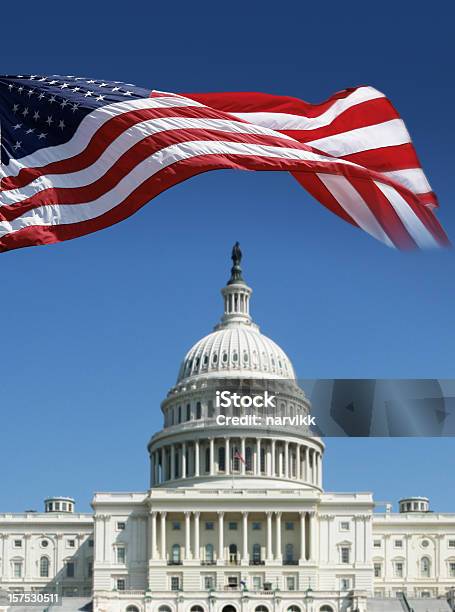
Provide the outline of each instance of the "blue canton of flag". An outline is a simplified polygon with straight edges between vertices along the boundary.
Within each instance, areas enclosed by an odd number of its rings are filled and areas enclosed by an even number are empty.
[[[131,84],[118,81],[102,80],[83,77],[54,75],[50,76],[29,75],[25,76],[0,76],[0,161],[6,165],[13,159],[17,159],[33,153],[41,148],[62,144],[70,140],[84,117],[95,109],[106,105],[131,99],[148,97],[151,91]]]

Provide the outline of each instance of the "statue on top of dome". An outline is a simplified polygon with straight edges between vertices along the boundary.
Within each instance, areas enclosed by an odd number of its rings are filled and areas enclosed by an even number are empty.
[[[227,284],[241,283],[245,282],[242,276],[242,271],[240,265],[242,258],[242,252],[238,241],[237,240],[232,249],[231,258],[233,263],[233,267],[231,269],[231,277]]]

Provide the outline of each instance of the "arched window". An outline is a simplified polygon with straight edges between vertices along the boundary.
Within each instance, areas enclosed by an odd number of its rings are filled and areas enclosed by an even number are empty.
[[[255,612],[269,612],[267,607],[263,605],[260,605],[255,608]]]
[[[289,562],[294,560],[294,547],[292,543],[287,543],[285,549],[285,559],[288,563]]]
[[[259,543],[254,543],[252,549],[252,557],[253,563],[257,564],[261,562],[261,547]]]
[[[196,405],[196,419],[201,419],[202,415],[202,411],[201,402],[197,402]]]
[[[195,605],[191,607],[190,612],[204,612],[204,610],[202,606],[198,605]]]
[[[320,612],[333,612],[333,608],[331,606],[327,605],[322,605],[320,609]]]
[[[214,560],[214,548],[213,544],[210,544],[210,543],[206,545],[205,550],[205,558],[206,562],[212,563]]]
[[[211,448],[207,447],[205,453],[205,470],[206,472],[210,472],[210,449]]]
[[[262,447],[260,450],[260,472],[262,473],[266,471],[266,453],[265,448]]]
[[[161,605],[158,610],[158,612],[172,612],[170,607],[166,605]]]
[[[301,612],[300,608],[298,606],[294,605],[293,605],[289,607],[288,606],[287,612]]]
[[[45,556],[44,556],[40,558],[40,577],[49,577],[49,558]]]
[[[423,557],[421,560],[421,573],[422,577],[430,577],[430,559],[427,557]]]
[[[174,563],[179,563],[180,561],[180,545],[178,544],[174,544],[172,547],[172,554],[171,561]]]
[[[226,467],[226,460],[225,447],[223,446],[218,449],[218,467],[219,471],[225,471]]]
[[[140,612],[138,607],[134,605],[130,605],[126,607],[126,612]]]
[[[232,563],[237,563],[237,545],[235,544],[230,544],[229,547],[229,561]]]

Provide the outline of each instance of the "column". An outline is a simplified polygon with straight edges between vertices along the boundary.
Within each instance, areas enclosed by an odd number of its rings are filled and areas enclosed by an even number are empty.
[[[310,546],[309,559],[314,563],[317,559],[317,549],[316,516],[314,510],[309,513],[309,540]]]
[[[269,561],[273,560],[272,543],[272,512],[268,512],[266,513],[267,519],[267,528],[266,551],[266,556],[268,561]]]
[[[242,512],[242,521],[243,523],[242,528],[243,546],[242,563],[248,564],[249,560],[248,549],[248,512]]]
[[[306,558],[306,552],[305,529],[305,521],[306,513],[304,512],[300,512],[300,558],[299,560],[300,564],[304,563]]]
[[[155,560],[156,556],[156,520],[157,512],[151,512],[150,523],[150,545],[149,560]]]
[[[191,512],[187,511],[185,513],[185,560],[187,560],[191,559],[190,535],[190,524]]]
[[[273,559],[272,544],[272,514],[271,512],[267,512],[267,548],[266,553],[267,561],[272,561]]]
[[[271,447],[270,440],[268,440],[266,446],[266,474],[268,477],[272,476],[271,457]]]
[[[186,478],[187,474],[186,450],[186,444],[184,441],[181,448],[182,449],[181,464],[181,478]]]
[[[193,555],[196,560],[199,560],[200,556],[200,512],[194,512],[194,555]]]
[[[241,463],[241,474],[245,476],[246,470],[246,450],[245,439],[243,436],[241,439],[241,454],[243,461],[239,462]]]
[[[285,478],[289,478],[290,477],[289,462],[289,442],[285,441],[284,448],[284,453],[285,471],[285,475],[284,473]]]
[[[300,445],[296,443],[296,476],[297,480],[301,481],[301,470],[300,451]]]
[[[155,484],[155,453],[151,451],[150,458],[150,487],[153,487]]]
[[[307,446],[305,447],[304,458],[304,470],[305,474],[304,478],[307,483],[309,480],[309,470],[308,466],[309,460],[309,450]]]
[[[281,512],[276,512],[276,554],[275,556],[276,560],[280,562],[282,559],[281,533]]]
[[[276,443],[275,439],[272,439],[271,446],[271,464],[272,476],[275,477],[276,475]]]
[[[170,478],[171,480],[175,479],[175,447],[172,443],[169,448],[170,448],[170,454],[171,452],[170,458],[171,462],[170,463],[170,473],[171,471]]]
[[[210,475],[215,475],[214,453],[214,438],[210,438],[209,440],[210,448]]]
[[[282,447],[280,444],[278,447],[278,472],[277,476],[281,478],[283,474],[283,458]]]
[[[161,453],[161,457],[162,473],[162,480],[163,482],[167,480],[168,478],[168,472],[167,468],[166,455],[165,448],[164,446],[160,448]]]
[[[195,440],[194,447],[194,451],[195,455],[194,460],[194,466],[195,464],[194,473],[195,477],[199,477],[200,473],[200,455],[199,440]]]
[[[228,475],[230,474],[231,465],[230,448],[230,438],[227,437],[225,441],[225,474]]]
[[[224,512],[218,512],[218,564],[224,564]]]
[[[161,558],[164,562],[166,559],[166,512],[161,512],[160,516],[161,518]]]
[[[256,442],[256,475],[260,475],[261,473],[261,439],[257,437]]]

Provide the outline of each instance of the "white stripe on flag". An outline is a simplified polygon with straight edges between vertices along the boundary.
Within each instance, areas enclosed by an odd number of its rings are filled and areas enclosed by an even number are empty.
[[[393,243],[389,238],[364,200],[359,193],[353,186],[344,176],[318,173],[317,175],[340,205],[352,218],[361,228],[377,239],[381,241],[390,247],[394,247]]]
[[[277,130],[313,130],[330,125],[340,114],[352,107],[367,101],[385,97],[384,94],[371,87],[361,87],[345,98],[337,100],[324,112],[320,115],[315,117],[310,117],[285,113],[261,111],[257,112],[250,112],[230,113],[237,117],[250,122]]]
[[[404,122],[400,119],[394,119],[389,121],[348,131],[338,134],[307,142],[307,144],[336,157],[340,157],[367,150],[404,144],[411,142],[410,136],[405,126]]]
[[[420,248],[435,248],[440,246],[432,235],[398,191],[393,187],[375,180],[375,185],[379,188],[391,204],[400,218],[409,233]]]
[[[386,177],[396,181],[416,194],[421,194],[431,192],[432,189],[422,169],[420,168],[413,168],[411,169],[400,170],[381,173]]]
[[[288,160],[315,161],[348,165],[354,165],[347,161],[337,160],[316,154],[310,151],[273,146],[219,141],[190,141],[172,145],[156,152],[135,166],[132,171],[116,184],[113,189],[92,201],[80,204],[56,204],[37,207],[10,222],[6,221],[0,223],[0,237],[19,230],[24,227],[36,225],[44,226],[74,223],[95,218],[117,206],[139,186],[159,171],[177,162],[197,156],[219,154],[252,156]]]

